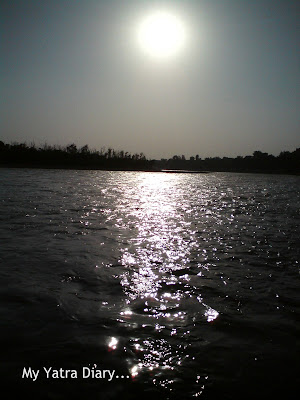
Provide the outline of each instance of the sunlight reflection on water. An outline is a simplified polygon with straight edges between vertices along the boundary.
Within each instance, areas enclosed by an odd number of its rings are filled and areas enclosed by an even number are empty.
[[[164,336],[159,338],[143,335],[134,339],[134,349],[138,355],[137,362],[131,369],[132,376],[136,377],[140,373],[157,369],[173,369],[181,365],[185,358],[189,357],[188,346],[174,346],[170,340],[178,335],[178,327],[181,327],[180,335],[184,337],[190,334],[190,325],[193,321],[187,312],[185,303],[198,296],[190,282],[189,268],[191,264],[191,253],[200,251],[196,228],[193,224],[193,209],[190,205],[190,198],[185,196],[182,187],[183,182],[180,175],[145,174],[139,182],[137,191],[140,195],[131,213],[135,220],[136,235],[132,237],[126,247],[122,248],[122,256],[119,262],[126,268],[120,277],[123,288],[126,295],[126,307],[120,312],[121,320],[133,325],[140,324],[141,327],[152,326],[157,333],[167,332]],[[200,312],[202,316],[208,323],[214,320],[220,315],[217,311],[202,302],[202,298],[198,297],[194,305],[196,314]],[[190,215],[190,219],[186,218],[186,214]],[[197,279],[201,279],[200,272]]]

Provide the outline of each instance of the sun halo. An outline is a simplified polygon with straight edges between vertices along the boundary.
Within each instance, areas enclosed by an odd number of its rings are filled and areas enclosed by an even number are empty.
[[[140,48],[146,53],[154,58],[163,60],[171,57],[178,53],[184,45],[185,37],[185,33],[183,25],[179,19],[173,14],[166,12],[158,12],[151,14],[141,21],[138,27],[137,37]]]

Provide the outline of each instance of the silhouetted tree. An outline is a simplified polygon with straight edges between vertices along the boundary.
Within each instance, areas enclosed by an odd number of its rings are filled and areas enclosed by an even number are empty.
[[[69,144],[71,145],[67,146],[67,153],[72,154],[76,154],[77,152],[77,146],[73,143],[74,144]]]

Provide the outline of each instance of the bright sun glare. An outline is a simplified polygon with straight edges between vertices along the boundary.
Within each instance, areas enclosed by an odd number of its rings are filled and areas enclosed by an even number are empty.
[[[143,51],[156,58],[165,59],[178,53],[184,44],[185,34],[183,26],[180,20],[172,14],[165,12],[157,12],[150,15],[141,22],[138,28],[138,42]]]

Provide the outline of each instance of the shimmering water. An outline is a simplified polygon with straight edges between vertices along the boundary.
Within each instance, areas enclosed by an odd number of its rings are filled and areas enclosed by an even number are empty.
[[[297,384],[299,293],[299,216],[300,178],[291,176],[228,174],[176,174],[129,172],[1,169],[1,251],[1,376],[11,394],[21,393],[42,399],[75,399],[84,397],[90,399],[191,399],[197,397],[204,399],[271,399],[278,393],[294,399]],[[115,370],[118,377],[111,380],[87,378],[56,378],[22,379],[23,367],[30,367],[37,369],[53,367],[81,371],[84,366]]]

